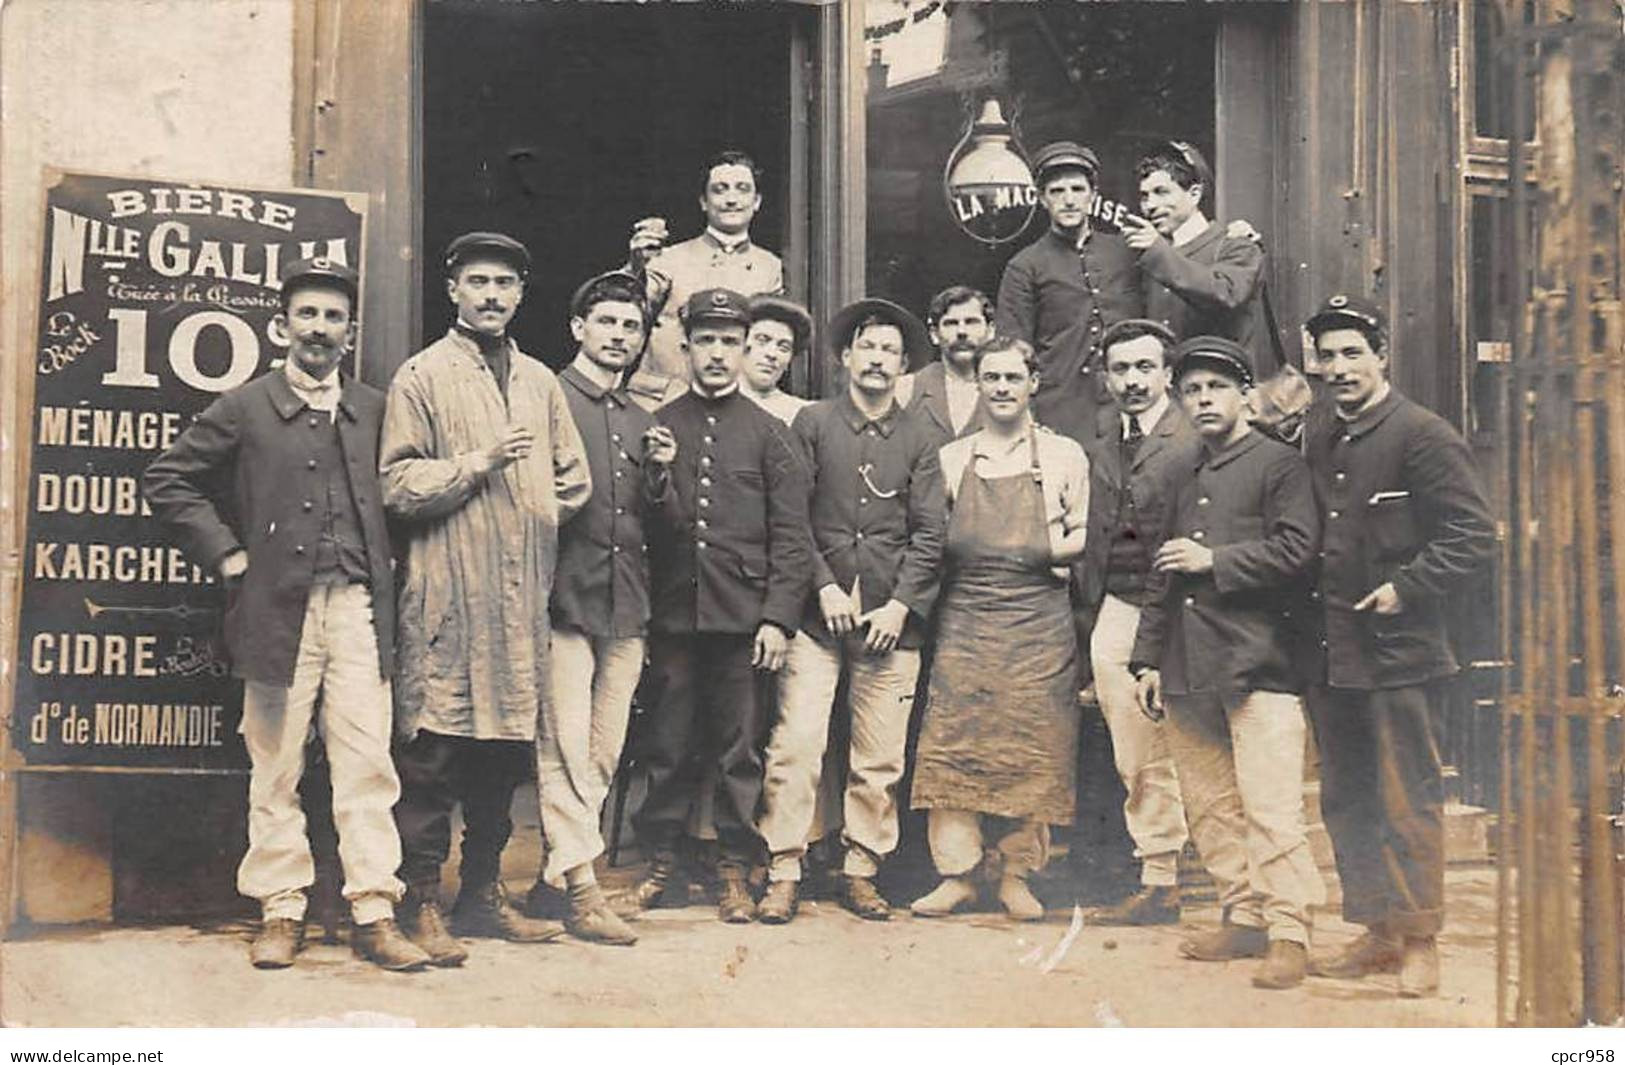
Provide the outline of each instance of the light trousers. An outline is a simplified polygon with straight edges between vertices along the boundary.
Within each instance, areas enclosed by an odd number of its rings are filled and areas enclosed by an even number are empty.
[[[905,648],[873,656],[852,639],[823,643],[802,632],[791,644],[781,679],[779,716],[766,750],[763,809],[758,828],[771,854],[769,878],[781,881],[800,881],[802,861],[814,820],[834,698],[843,673],[847,676],[851,714],[850,759],[843,799],[845,857],[843,871],[848,876],[871,877],[877,874],[880,862],[898,846],[899,825],[896,789],[904,769],[908,726],[919,668],[919,651]]]
[[[1303,811],[1303,770],[1306,722],[1301,700],[1294,694],[1261,691],[1222,696],[1216,693],[1166,696],[1168,737],[1176,761],[1191,831],[1204,864],[1217,884],[1222,910],[1234,925],[1267,929],[1270,938],[1308,944],[1310,907],[1324,903],[1325,889],[1307,840]]]
[[[1016,819],[970,811],[933,807],[928,810],[927,834],[934,865],[941,876],[965,876],[973,872],[983,859],[986,846],[991,843],[1002,857],[1004,875],[1025,878],[1045,867],[1049,854],[1049,829],[1047,824],[1029,819]]]
[[[600,816],[624,747],[633,696],[643,667],[644,643],[643,637],[596,637],[555,625],[552,637],[550,697],[543,709],[543,726],[538,737],[538,781],[541,822],[547,846],[543,878],[555,887],[563,887],[565,872],[597,858],[605,850]]]
[[[1188,837],[1180,784],[1163,725],[1146,717],[1137,706],[1134,678],[1128,669],[1141,613],[1140,608],[1109,594],[1104,597],[1090,640],[1090,652],[1097,697],[1111,737],[1116,767],[1128,794],[1124,806],[1125,822],[1141,864],[1141,881],[1146,886],[1165,886],[1177,883],[1177,858]]]
[[[238,871],[238,891],[261,902],[264,917],[302,919],[315,870],[297,789],[305,766],[305,746],[314,724],[324,744],[331,770],[332,804],[344,881],[342,892],[358,925],[390,917],[404,887],[395,876],[402,853],[392,810],[401,790],[390,754],[392,712],[390,683],[381,674],[369,589],[361,584],[320,584],[311,589],[290,687],[247,681],[240,729],[250,758],[248,848]]]

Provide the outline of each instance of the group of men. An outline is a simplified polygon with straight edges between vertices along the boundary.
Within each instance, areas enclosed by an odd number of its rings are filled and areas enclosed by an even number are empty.
[[[1103,925],[1178,922],[1177,858],[1189,834],[1220,888],[1224,923],[1180,945],[1192,960],[1260,957],[1259,987],[1294,987],[1311,967],[1334,977],[1398,971],[1404,995],[1435,991],[1443,882],[1442,772],[1429,714],[1451,660],[1442,605],[1492,552],[1494,533],[1466,445],[1446,423],[1392,390],[1384,314],[1361,297],[1333,296],[1308,320],[1326,389],[1297,448],[1252,428],[1250,395],[1279,358],[1260,310],[1265,256],[1248,228],[1210,221],[1200,208],[1213,179],[1199,151],[1175,141],[1140,161],[1140,210],[1115,234],[1090,223],[1100,164],[1088,147],[1060,141],[1034,157],[1048,231],[1009,262],[996,301],[966,285],[943,290],[921,320],[887,299],[861,299],[833,316],[824,337],[839,370],[833,396],[810,404],[780,388],[789,363],[812,352],[813,321],[783,294],[782,268],[748,239],[760,175],[742,153],[719,155],[704,176],[705,234],[668,248],[663,219],[637,223],[628,266],[587,280],[570,301],[576,357],[555,376],[507,334],[532,265],[528,249],[500,233],[466,233],[445,255],[453,328],[399,368],[386,396],[336,372],[355,331],[356,274],[323,258],[290,263],[281,280],[285,365],[222,397],[146,473],[148,500],[227,585],[226,642],[246,686],[243,731],[251,760],[249,843],[238,886],[264,909],[253,964],[284,968],[299,950],[312,864],[296,790],[313,730],[326,744],[355,951],[392,970],[462,963],[460,936],[635,942],[634,912],[683,894],[684,837],[713,834],[720,918],[783,924],[795,918],[809,843],[824,834],[820,789],[840,799],[840,902],[866,920],[891,916],[875,877],[896,846],[911,713],[928,672],[950,539],[948,458],[957,484],[987,456],[979,440],[1023,439],[1055,531],[1040,565],[1064,583],[1123,783],[1143,888],[1088,918]],[[1304,697],[1319,751],[1323,810],[1343,884],[1344,916],[1369,930],[1348,949],[1309,963],[1310,910],[1324,895],[1303,831]],[[629,733],[645,793],[632,821],[650,868],[625,899],[610,900],[596,882],[601,813]],[[533,901],[560,900],[563,923],[522,914],[504,895],[499,871],[514,790],[535,771],[546,855]],[[944,881],[910,908],[921,917],[952,913],[980,893],[948,838],[960,823],[932,808],[932,851]],[[1010,855],[996,898],[1014,918],[1043,916],[1024,880],[1043,863]],[[844,679],[850,740],[845,780],[822,779],[831,714]],[[465,823],[458,901],[443,915],[439,884],[457,804]]]

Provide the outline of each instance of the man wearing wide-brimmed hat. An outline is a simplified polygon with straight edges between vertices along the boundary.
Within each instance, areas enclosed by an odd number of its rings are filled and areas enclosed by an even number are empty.
[[[861,917],[878,921],[890,916],[890,908],[873,883],[881,863],[898,843],[897,784],[902,774],[921,645],[938,589],[945,504],[934,427],[902,411],[894,396],[897,380],[911,360],[929,357],[929,339],[923,325],[902,307],[882,299],[862,299],[840,310],[830,326],[830,343],[846,373],[845,392],[801,410],[792,426],[812,467],[813,587],[783,673],[780,714],[767,749],[761,831],[771,855],[768,888],[757,913],[762,922],[785,923],[794,916],[833,702],[843,675],[848,681],[852,721],[849,771],[845,783],[841,903]]]

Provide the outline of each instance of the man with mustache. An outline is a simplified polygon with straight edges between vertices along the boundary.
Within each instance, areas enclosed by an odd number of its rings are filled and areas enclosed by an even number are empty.
[[[1397,971],[1401,997],[1436,994],[1440,976],[1435,936],[1442,925],[1444,862],[1443,775],[1433,722],[1444,694],[1440,683],[1458,671],[1445,626],[1448,600],[1478,578],[1496,551],[1495,529],[1471,452],[1454,427],[1391,387],[1386,316],[1376,303],[1337,293],[1307,321],[1332,409],[1313,408],[1305,432],[1305,448],[1324,531],[1317,600],[1324,614],[1323,658],[1308,704],[1320,754],[1321,804],[1343,887],[1343,918],[1368,930],[1345,949],[1312,965],[1317,975],[1347,978]]]
[[[937,430],[903,412],[894,399],[895,383],[912,355],[928,351],[927,331],[908,311],[884,299],[864,299],[838,311],[829,328],[848,379],[844,395],[812,404],[797,415],[793,427],[812,466],[813,588],[783,673],[779,716],[767,748],[761,832],[771,854],[767,889],[757,912],[760,921],[782,925],[794,918],[833,702],[844,675],[851,707],[850,767],[844,789],[842,905],[864,919],[887,920],[891,908],[873,884],[881,863],[897,846],[899,829],[895,790],[904,768],[906,742],[924,632],[939,586],[945,497],[937,460]]]
[[[746,886],[747,872],[761,851],[754,821],[762,787],[763,692],[756,671],[778,672],[799,622],[812,568],[807,475],[782,423],[740,393],[738,379],[750,317],[747,298],[729,290],[708,288],[689,297],[682,314],[693,378],[687,393],[658,410],[657,421],[672,432],[677,448],[670,500],[655,512],[649,535],[652,584],[650,671],[656,702],[640,717],[636,745],[649,787],[634,822],[640,844],[651,857],[648,875],[632,891],[631,901],[645,909],[678,894],[677,845],[710,767],[716,771],[714,819],[718,836],[719,918],[730,923],[751,921],[756,905]]]
[[[628,390],[640,403],[651,410],[685,393],[692,375],[678,313],[692,295],[702,289],[723,288],[748,296],[784,294],[783,264],[777,255],[752,243],[748,228],[762,205],[760,169],[749,155],[735,149],[718,153],[707,163],[699,203],[706,222],[704,232],[692,239],[667,247],[667,220],[655,216],[636,222],[629,243],[632,266],[645,272],[649,283],[649,302],[656,315],[644,361],[628,383]]]
[[[642,349],[648,322],[642,281],[625,272],[612,272],[588,280],[573,295],[571,329],[580,346],[574,361],[558,375],[573,419],[585,445],[593,491],[584,508],[560,533],[558,576],[550,604],[553,632],[549,701],[545,702],[538,768],[541,823],[547,847],[542,881],[568,891],[567,929],[579,939],[628,946],[638,937],[609,907],[596,880],[593,862],[605,850],[600,828],[602,807],[621,756],[634,691],[642,671],[650,612],[645,527],[652,513],[667,504],[671,491],[670,467],[677,453],[674,438],[619,387],[621,374]]]
[[[1201,450],[1198,434],[1168,393],[1174,336],[1163,324],[1145,319],[1126,319],[1105,332],[1105,380],[1114,404],[1102,410],[1088,450],[1091,461],[1090,534],[1078,575],[1080,621],[1092,621],[1080,630],[1080,643],[1087,639],[1096,695],[1109,732],[1116,769],[1127,791],[1123,816],[1140,862],[1140,890],[1114,906],[1087,914],[1091,924],[1141,925],[1178,923],[1181,908],[1177,885],[1177,858],[1188,836],[1179,785],[1162,724],[1139,712],[1130,665],[1135,631],[1150,593],[1154,551],[1178,480],[1192,468]]]
[[[400,846],[390,811],[401,790],[389,753],[394,616],[390,542],[375,471],[385,398],[376,390],[339,374],[338,365],[356,337],[357,273],[333,259],[307,258],[289,264],[281,273],[281,310],[274,323],[289,342],[286,363],[217,399],[145,472],[144,491],[157,516],[173,528],[192,557],[217,571],[227,587],[225,635],[234,671],[245,680],[241,730],[250,760],[248,846],[238,873],[239,890],[261,902],[263,923],[249,953],[255,968],[288,968],[303,945],[306,902],[315,872],[298,791],[313,722],[317,725],[330,765],[345,896],[353,911],[352,949],[387,970],[420,970],[430,959],[396,927]]]
[[[1205,334],[1233,339],[1248,351],[1253,367],[1271,367],[1276,359],[1262,304],[1266,257],[1259,243],[1245,235],[1232,235],[1221,221],[1209,221],[1200,206],[1213,187],[1212,172],[1199,150],[1182,141],[1169,141],[1141,159],[1137,166],[1142,217],[1129,216],[1124,219],[1124,240],[1136,252],[1143,279],[1146,317],[1165,323],[1179,339]],[[1251,226],[1237,227],[1238,233],[1252,234]]]
[[[1026,341],[1036,352],[1040,377],[1033,400],[1034,415],[1041,424],[1085,444],[1093,431],[1096,412],[1105,399],[1098,366],[1104,330],[1119,320],[1140,316],[1143,301],[1133,253],[1120,234],[1099,231],[1091,224],[1089,211],[1098,191],[1099,159],[1093,150],[1068,140],[1045,145],[1035,156],[1033,171],[1050,224],[1044,235],[1010,259],[1001,279],[997,298],[996,333]]]
[[[915,416],[928,418],[946,441],[976,431],[981,425],[978,388],[973,367],[976,349],[992,335],[993,301],[985,294],[968,286],[954,285],[939,292],[930,302],[926,322],[930,336],[940,355],[937,361],[897,381],[897,402]]]
[[[461,803],[464,823],[460,889],[450,928],[462,935],[538,943],[561,935],[562,925],[525,918],[508,901],[499,877],[501,855],[511,834],[511,796],[531,770],[539,715],[548,697],[550,630],[547,602],[553,586],[559,526],[587,503],[593,489],[587,459],[564,393],[552,371],[520,350],[507,329],[521,302],[532,258],[524,246],[504,233],[474,232],[455,238],[446,252],[447,294],[457,316],[446,335],[401,365],[391,385],[379,459],[386,504],[407,541],[401,579],[396,761],[403,791],[395,812],[403,848],[402,877],[409,888],[402,923],[438,966],[460,965],[467,952],[449,933],[438,906],[441,868],[449,853],[452,809]]]

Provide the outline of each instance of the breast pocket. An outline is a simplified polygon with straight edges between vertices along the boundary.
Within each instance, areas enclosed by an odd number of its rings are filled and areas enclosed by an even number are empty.
[[[760,469],[750,468],[729,470],[729,477],[737,485],[748,490],[761,491],[766,483]]]
[[[1384,561],[1403,561],[1414,555],[1417,549],[1417,524],[1411,499],[1408,493],[1394,494],[1378,492],[1367,505],[1367,526],[1374,558]]]

